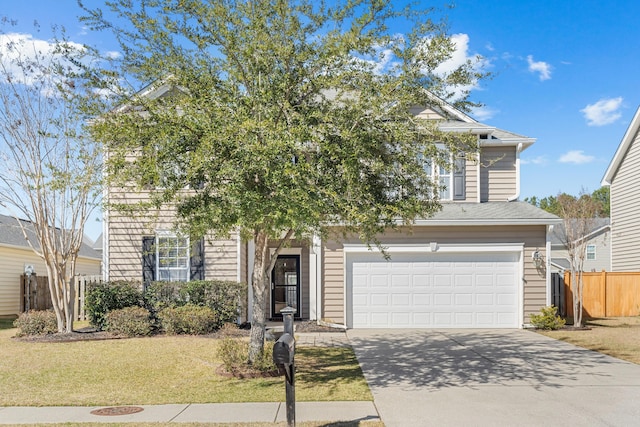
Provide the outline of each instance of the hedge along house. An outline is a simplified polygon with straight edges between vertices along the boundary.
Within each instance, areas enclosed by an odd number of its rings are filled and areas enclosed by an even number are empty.
[[[441,130],[477,134],[480,152],[466,158],[451,158],[451,169],[438,168],[428,171],[446,187],[439,195],[443,209],[431,218],[417,220],[414,225],[378,236],[391,259],[385,259],[381,253],[355,238],[338,241],[323,241],[317,236],[310,236],[307,242],[296,241],[282,251],[272,271],[268,315],[275,319],[280,317],[279,310],[288,304],[297,309],[297,318],[327,321],[350,328],[447,328],[451,327],[490,328],[518,328],[529,323],[529,315],[550,304],[550,230],[560,219],[527,203],[518,201],[520,184],[520,153],[534,143],[533,139],[482,124],[444,103],[437,107],[415,108],[414,115],[429,120],[438,120]],[[138,218],[107,208],[104,223],[104,260],[106,279],[138,281],[216,279],[248,282],[253,263],[254,245],[235,234],[223,240],[207,238],[194,242],[173,233],[173,212],[169,207]],[[125,204],[146,200],[149,194],[122,188],[105,188],[105,200]],[[166,97],[172,89],[167,85],[149,90],[145,97]]]

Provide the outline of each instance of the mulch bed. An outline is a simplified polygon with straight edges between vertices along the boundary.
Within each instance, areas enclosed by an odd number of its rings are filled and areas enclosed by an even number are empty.
[[[76,330],[71,333],[58,333],[52,334],[15,337],[12,339],[24,342],[33,342],[58,343],[84,341],[105,340],[122,339],[127,337],[117,335],[104,331],[97,331],[95,328],[89,327]],[[295,331],[300,333],[311,332],[341,332],[342,330],[326,326],[319,325],[314,321],[296,321],[294,324]],[[207,338],[218,339],[231,336],[236,337],[248,337],[250,334],[250,329],[245,327],[233,331],[225,330],[220,330],[210,334],[201,336]],[[158,336],[164,336],[160,333]]]

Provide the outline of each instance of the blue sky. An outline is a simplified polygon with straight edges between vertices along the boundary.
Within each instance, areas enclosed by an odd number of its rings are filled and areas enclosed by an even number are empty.
[[[472,92],[471,99],[485,104],[470,115],[483,123],[538,139],[534,145],[522,153],[521,197],[557,195],[560,191],[577,195],[583,188],[590,192],[600,187],[602,177],[640,102],[640,79],[636,76],[640,65],[640,27],[637,22],[640,11],[640,1],[599,2],[591,0],[491,0],[458,0],[454,8],[445,12],[458,47],[457,58],[462,59],[478,54],[484,56],[484,69],[494,73],[493,79],[481,82]],[[34,38],[48,39],[50,24],[64,25],[70,38],[76,42],[93,44],[107,52],[117,48],[105,33],[92,34],[86,31],[76,19],[80,13],[75,0],[30,0],[26,1],[0,0],[0,15],[17,20],[19,25],[5,31],[32,33]],[[87,232],[94,239],[100,232],[100,224],[93,220]],[[102,4],[100,0],[85,0],[90,6]],[[40,23],[40,33],[34,33],[33,21]],[[435,6],[444,6],[444,1],[431,2]]]

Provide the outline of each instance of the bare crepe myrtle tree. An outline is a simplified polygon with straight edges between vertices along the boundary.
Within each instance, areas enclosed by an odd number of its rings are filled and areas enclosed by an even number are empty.
[[[34,39],[31,35],[0,31],[0,206],[11,215],[24,221],[16,221],[30,247],[43,260],[46,267],[52,304],[57,318],[58,332],[71,332],[73,327],[74,291],[72,281],[75,274],[76,262],[83,239],[84,226],[100,200],[99,180],[101,176],[101,161],[98,146],[85,138],[83,133],[84,119],[82,115],[88,100],[96,99],[95,91],[86,89],[83,81],[88,75],[88,49],[63,39],[51,41]]]
[[[578,197],[565,194],[558,195],[557,200],[560,215],[563,219],[564,231],[560,238],[567,249],[570,263],[571,279],[570,285],[572,290],[573,298],[574,326],[583,327],[583,270],[586,253],[587,241],[586,237],[593,229],[599,207],[598,203],[587,193],[582,191]]]

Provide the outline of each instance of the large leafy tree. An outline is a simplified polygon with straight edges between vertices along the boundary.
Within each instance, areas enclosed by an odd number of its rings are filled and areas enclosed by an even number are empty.
[[[150,193],[149,203],[140,203],[139,208],[170,206],[176,209],[179,229],[195,237],[209,233],[221,237],[237,232],[256,243],[251,285],[253,289],[250,362],[263,350],[269,272],[279,251],[293,238],[304,239],[315,234],[356,233],[366,242],[376,243],[376,235],[387,228],[410,223],[417,217],[427,217],[438,208],[437,186],[424,167],[432,161],[447,167],[458,154],[476,152],[474,136],[440,132],[435,123],[417,119],[412,113],[414,106],[438,106],[444,98],[463,110],[469,107],[468,90],[484,75],[476,70],[476,61],[468,61],[448,71],[441,65],[451,58],[456,48],[444,25],[431,19],[431,10],[395,9],[390,0],[361,0],[328,2],[273,0],[235,1],[162,0],[133,2],[121,0],[109,2],[106,10],[85,8],[84,21],[95,30],[111,30],[120,42],[123,56],[117,67],[122,80],[134,83],[116,93],[138,93],[118,99],[122,107],[103,115],[94,125],[94,138],[104,143],[108,153],[107,174],[111,186],[129,187]],[[400,21],[407,32],[399,36],[388,31],[389,22]],[[154,93],[154,85],[171,87],[170,96],[143,96]],[[150,84],[146,91],[135,91],[136,84]],[[269,245],[278,248],[271,257]]]

